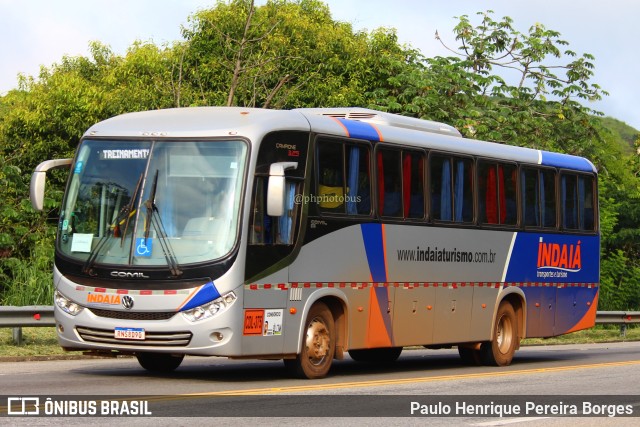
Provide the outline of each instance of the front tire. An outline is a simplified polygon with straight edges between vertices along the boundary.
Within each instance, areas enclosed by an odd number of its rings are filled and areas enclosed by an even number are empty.
[[[501,366],[507,366],[511,364],[518,342],[518,331],[517,318],[514,310],[511,304],[507,302],[502,302],[499,307],[497,312],[492,341],[488,342],[482,344],[480,350],[482,360],[486,365]]]
[[[175,355],[163,353],[137,353],[136,356],[140,365],[145,369],[152,372],[163,373],[171,372],[179,367],[184,358],[184,355]]]
[[[284,362],[288,370],[297,377],[301,378],[314,379],[321,378],[327,375],[331,366],[334,357],[335,349],[335,326],[332,314],[328,307],[324,303],[318,302],[312,306],[307,317],[306,326],[303,337],[302,349],[295,359],[285,359]]]

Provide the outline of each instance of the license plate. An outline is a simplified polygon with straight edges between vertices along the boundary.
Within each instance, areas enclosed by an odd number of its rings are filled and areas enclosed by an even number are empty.
[[[145,330],[142,328],[128,328],[116,327],[114,331],[114,338],[118,339],[131,340],[145,340]]]

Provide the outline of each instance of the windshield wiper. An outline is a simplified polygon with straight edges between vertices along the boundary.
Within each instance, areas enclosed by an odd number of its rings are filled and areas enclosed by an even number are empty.
[[[158,170],[156,170],[149,198],[144,203],[147,210],[146,220],[144,230],[144,244],[147,245],[147,241],[151,225],[153,225],[159,239],[160,245],[170,270],[173,277],[178,277],[183,273],[180,269],[174,252],[169,242],[167,233],[158,210],[155,200],[158,178]]]
[[[119,233],[121,234],[121,247],[123,243],[128,229],[129,221],[135,211],[134,208],[138,193],[140,189],[144,174],[145,172],[141,173],[131,198],[128,204],[124,206],[116,218],[107,228],[105,232],[96,245],[91,251],[82,269],[83,273],[94,276],[92,268],[96,260],[102,249],[111,236],[114,236]],[[120,223],[125,221],[125,229],[124,233],[120,233]],[[111,229],[113,229],[113,233],[109,233]]]
[[[141,186],[142,181],[144,173],[141,173],[133,194],[133,196],[129,203],[123,208],[122,214],[126,216],[124,233],[121,233],[121,247],[123,246],[124,240],[127,233],[130,220],[134,211],[135,200]],[[116,223],[114,233],[115,235],[116,228],[119,232],[119,223]]]

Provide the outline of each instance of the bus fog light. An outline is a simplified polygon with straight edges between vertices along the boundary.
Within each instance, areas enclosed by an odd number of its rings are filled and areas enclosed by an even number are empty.
[[[183,316],[188,320],[192,322],[198,321],[210,318],[223,312],[233,304],[238,299],[233,292],[230,292],[214,300],[202,305],[182,312]]]
[[[67,298],[63,295],[57,291],[55,291],[54,298],[55,304],[62,310],[70,315],[75,316],[81,312],[83,308],[77,304]]]
[[[218,332],[213,332],[211,335],[214,340],[218,341],[222,341],[224,337],[224,335],[222,333]]]

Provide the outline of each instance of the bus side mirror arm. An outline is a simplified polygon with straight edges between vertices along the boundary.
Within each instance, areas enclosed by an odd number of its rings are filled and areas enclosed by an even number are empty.
[[[30,185],[30,198],[33,208],[38,211],[42,211],[44,202],[44,193],[47,171],[54,169],[68,167],[72,164],[73,159],[58,159],[45,161],[39,164],[32,175]]]
[[[288,169],[296,169],[298,164],[297,162],[278,162],[270,165],[270,169],[269,176],[267,194],[267,214],[270,216],[279,217],[283,215],[285,210],[285,198],[286,194],[285,177],[285,171]]]

